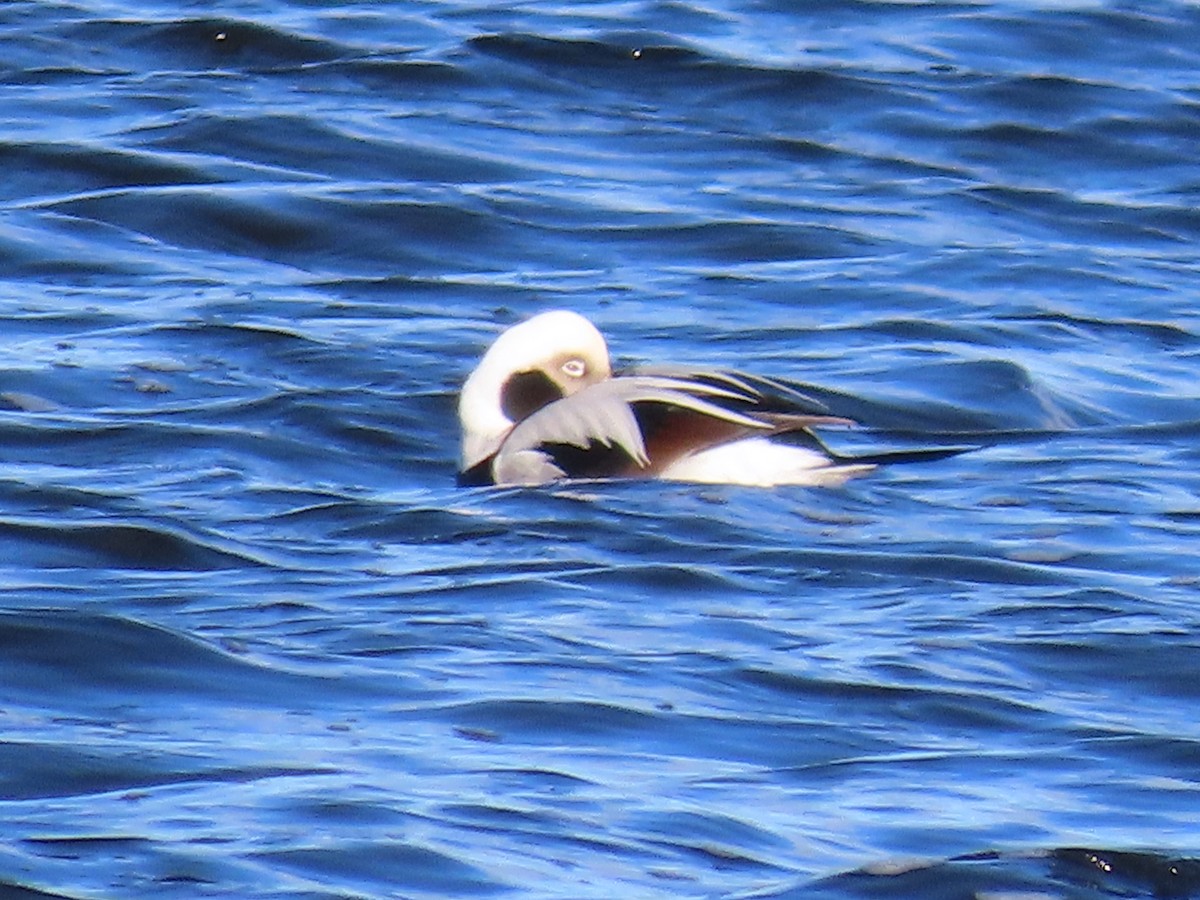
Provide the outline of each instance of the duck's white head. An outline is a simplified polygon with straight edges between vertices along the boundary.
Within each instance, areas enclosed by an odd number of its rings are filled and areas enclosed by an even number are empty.
[[[612,375],[606,342],[594,325],[581,315],[570,311],[559,310],[542,313],[503,332],[492,345],[464,384],[459,401],[459,416],[462,433],[461,470],[466,471],[496,453],[515,424],[549,403],[575,393]]]

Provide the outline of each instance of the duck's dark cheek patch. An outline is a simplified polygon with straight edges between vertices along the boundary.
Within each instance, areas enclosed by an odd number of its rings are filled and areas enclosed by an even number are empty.
[[[534,370],[515,374],[506,381],[501,390],[501,408],[505,416],[513,422],[520,422],[548,404],[564,397],[563,391],[542,371]]]

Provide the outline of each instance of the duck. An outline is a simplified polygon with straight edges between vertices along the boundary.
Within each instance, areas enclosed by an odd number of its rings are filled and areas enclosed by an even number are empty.
[[[854,426],[852,420],[831,414],[823,403],[780,381],[733,371],[665,365],[636,367],[614,373],[605,337],[585,316],[570,310],[550,310],[512,326],[498,336],[465,381],[459,395],[458,412],[461,428],[460,485],[534,486],[579,479],[657,479],[666,481],[768,487],[785,485],[836,486],[874,470],[875,463],[836,456],[818,437],[813,429]]]

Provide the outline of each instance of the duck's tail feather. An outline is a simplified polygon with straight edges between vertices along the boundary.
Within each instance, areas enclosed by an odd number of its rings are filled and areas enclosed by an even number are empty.
[[[845,455],[830,451],[831,457],[840,464],[863,464],[884,465],[938,461],[980,449],[980,446],[957,446],[951,447],[922,448],[909,450],[896,450],[860,455]]]

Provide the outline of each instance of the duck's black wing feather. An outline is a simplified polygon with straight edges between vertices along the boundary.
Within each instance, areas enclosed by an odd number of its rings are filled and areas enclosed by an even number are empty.
[[[805,415],[830,415],[830,408],[819,399],[782,380],[730,370],[711,370],[672,365],[634,366],[620,373],[621,377],[638,376],[657,376],[683,380],[691,383],[707,385],[726,392],[730,395],[726,402],[733,407],[749,412],[791,413]]]

